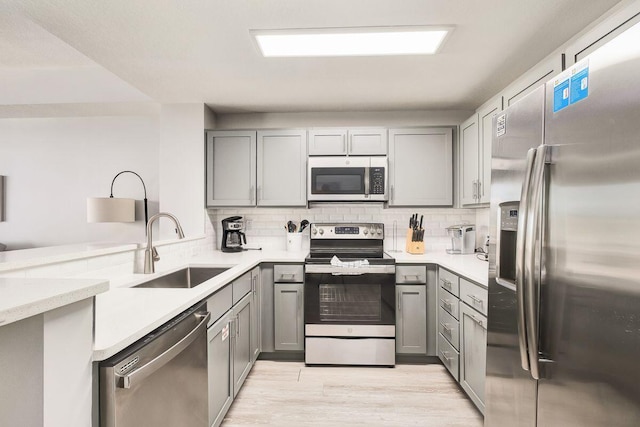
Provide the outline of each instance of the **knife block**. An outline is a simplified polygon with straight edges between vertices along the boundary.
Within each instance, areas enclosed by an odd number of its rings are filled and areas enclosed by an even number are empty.
[[[409,228],[407,232],[406,238],[406,242],[405,251],[412,254],[424,254],[425,248],[424,241],[412,241],[413,229]]]

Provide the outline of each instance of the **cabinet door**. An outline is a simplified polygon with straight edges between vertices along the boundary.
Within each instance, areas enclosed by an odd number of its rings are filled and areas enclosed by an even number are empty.
[[[232,368],[231,364],[232,342],[230,331],[230,324],[232,315],[230,310],[208,329],[208,383],[209,405],[209,425],[215,427],[220,425],[233,400],[233,385],[231,373]]]
[[[460,304],[460,384],[483,414],[484,412],[484,404],[486,361],[487,325],[487,318],[483,315],[461,302]]]
[[[304,287],[302,283],[274,283],[274,290],[275,332],[275,350],[299,351],[304,350],[304,336],[303,297],[303,291]]]
[[[311,129],[309,132],[309,151],[308,149],[309,155],[347,155],[347,129]]]
[[[251,356],[252,364],[256,360],[260,353],[261,349],[260,341],[261,333],[261,323],[259,319],[261,319],[261,294],[260,267],[256,267],[251,271],[252,285],[252,301],[251,305],[252,309],[251,324],[251,344],[252,358]]]
[[[383,128],[372,128],[370,129],[354,129],[348,131],[348,153],[352,155],[387,155],[387,129]]]
[[[427,347],[427,328],[426,309],[427,305],[426,296],[426,285],[396,285],[396,353],[401,354],[421,354],[426,355]]]
[[[252,295],[248,294],[239,303],[234,306],[233,311],[234,326],[233,365],[234,397],[237,395],[252,366],[251,359],[251,307]]]
[[[492,142],[492,123],[493,117],[497,115],[502,109],[502,98],[500,97],[478,110],[479,130],[479,154],[481,161],[480,165],[479,182],[477,187],[478,203],[490,203],[491,174]]]
[[[281,130],[279,131],[259,131],[257,135],[257,206],[306,206],[306,151],[307,143],[305,130]]]
[[[460,170],[459,179],[460,203],[463,205],[472,205],[478,203],[477,191],[479,175],[479,166],[481,162],[479,146],[478,114],[474,114],[460,126],[460,143],[459,160]]]
[[[418,128],[416,129],[390,129],[389,132],[390,206],[451,206],[453,202],[452,173],[452,128]]]
[[[207,133],[206,167],[206,178],[207,206],[255,206],[256,186],[256,132],[246,131],[211,131]]]

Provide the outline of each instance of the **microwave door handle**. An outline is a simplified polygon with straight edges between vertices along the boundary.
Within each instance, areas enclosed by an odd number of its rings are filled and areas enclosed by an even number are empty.
[[[365,167],[364,170],[364,194],[367,198],[370,193],[370,167]]]
[[[521,361],[521,365],[524,370],[529,370],[529,357],[527,347],[526,320],[525,307],[525,277],[524,270],[526,239],[526,227],[527,225],[529,197],[531,185],[531,177],[536,155],[536,149],[532,148],[527,152],[526,163],[526,169],[523,184],[522,184],[518,218],[516,248],[515,279],[518,314],[517,324],[518,330],[518,338]]]
[[[536,249],[542,221],[544,174],[549,145],[540,145],[536,151],[535,160],[531,180],[531,189],[528,212],[527,213],[525,258],[524,265],[524,271],[526,287],[525,302],[526,325],[530,372],[533,379],[540,380],[539,355],[539,305],[540,271],[536,269],[538,263],[536,258],[539,253]]]

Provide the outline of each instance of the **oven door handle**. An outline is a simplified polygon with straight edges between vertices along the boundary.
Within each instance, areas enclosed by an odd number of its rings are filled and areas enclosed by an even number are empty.
[[[305,266],[305,272],[313,274],[316,273],[322,273],[336,275],[352,275],[375,274],[395,274],[395,265],[376,266],[374,267],[370,266],[366,267],[337,267],[330,265],[322,264],[309,264]]]

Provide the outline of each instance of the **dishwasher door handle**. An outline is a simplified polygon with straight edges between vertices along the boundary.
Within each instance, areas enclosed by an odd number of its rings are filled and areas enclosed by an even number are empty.
[[[201,318],[197,326],[193,329],[178,342],[156,357],[148,363],[138,368],[126,375],[122,376],[122,381],[118,386],[122,388],[128,389],[134,386],[138,382],[143,380],[152,374],[177,356],[191,344],[198,336],[202,331],[206,330],[207,324],[212,314],[208,312],[206,315],[195,315]]]

